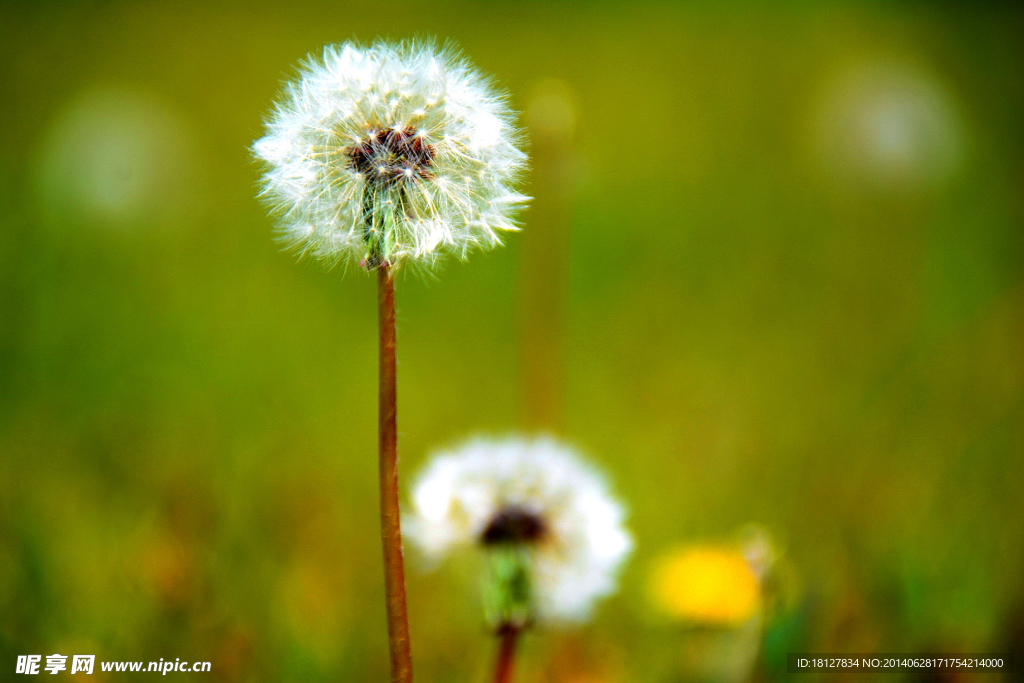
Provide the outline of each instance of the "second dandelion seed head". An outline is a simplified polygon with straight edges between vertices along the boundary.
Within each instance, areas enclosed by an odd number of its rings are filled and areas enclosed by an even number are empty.
[[[430,558],[439,559],[458,546],[476,546],[485,552],[489,568],[485,588],[485,605],[496,627],[510,621],[520,626],[534,618],[578,621],[587,618],[596,600],[615,591],[619,569],[632,547],[632,540],[624,525],[625,511],[611,493],[604,479],[569,447],[550,439],[508,439],[502,440],[474,440],[453,451],[437,454],[416,482],[413,493],[414,513],[406,526],[411,541]]]

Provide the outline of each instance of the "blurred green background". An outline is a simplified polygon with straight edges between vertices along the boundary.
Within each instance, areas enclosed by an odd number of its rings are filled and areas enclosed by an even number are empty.
[[[637,546],[616,594],[582,628],[539,630],[526,641],[520,681],[662,681],[730,678],[685,662],[694,643],[734,637],[728,629],[672,622],[652,606],[647,585],[658,556],[679,544],[729,545],[746,523],[761,525],[784,567],[756,661],[736,679],[780,680],[786,651],[1018,652],[1024,637],[1024,300],[1021,278],[1024,167],[1024,15],[1016,4],[820,3],[479,3],[7,2],[0,9],[0,657],[6,681],[18,654],[95,653],[99,659],[210,659],[213,672],[194,679],[237,681],[386,680],[387,663],[376,498],[376,317],[373,279],[296,261],[273,241],[271,222],[254,196],[258,170],[247,153],[275,96],[299,59],[332,41],[427,35],[453,39],[508,91],[528,130],[535,166],[526,188],[537,199],[506,248],[447,264],[435,278],[403,277],[399,283],[400,450],[406,483],[435,448],[475,434],[544,429],[576,443],[606,470],[629,509]],[[410,604],[418,678],[423,681],[485,681],[492,654],[472,580],[455,571],[426,572],[410,550]]]

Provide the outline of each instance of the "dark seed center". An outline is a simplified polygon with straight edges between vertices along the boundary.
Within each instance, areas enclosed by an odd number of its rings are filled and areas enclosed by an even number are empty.
[[[491,545],[503,543],[526,543],[538,541],[546,534],[546,526],[542,518],[519,507],[514,506],[502,509],[493,517],[480,538],[485,545]]]
[[[434,147],[426,143],[416,130],[410,127],[402,129],[390,128],[379,131],[373,131],[357,144],[345,149],[351,167],[366,178],[367,182],[377,182],[385,184],[393,184],[431,177],[430,169],[435,153]]]

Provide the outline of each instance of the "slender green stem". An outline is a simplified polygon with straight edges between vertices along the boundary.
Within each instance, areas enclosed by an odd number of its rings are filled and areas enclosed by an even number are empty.
[[[505,624],[498,629],[497,634],[500,639],[499,649],[495,667],[493,683],[511,683],[514,667],[516,648],[519,636],[522,631],[521,627],[511,624]]]
[[[380,341],[379,390],[379,456],[381,527],[384,561],[386,601],[392,683],[412,683],[412,669],[400,518],[397,449],[396,335],[393,275],[386,261],[377,267]]]

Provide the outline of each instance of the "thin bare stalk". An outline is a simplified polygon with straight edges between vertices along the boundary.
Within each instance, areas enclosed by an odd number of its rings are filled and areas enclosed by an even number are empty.
[[[530,205],[530,229],[523,232],[519,239],[521,247],[519,287],[521,393],[523,426],[530,431],[560,432],[564,426],[567,291],[574,189],[573,101],[567,86],[546,80],[539,85],[528,107],[526,118],[530,131],[533,199]]]
[[[386,601],[392,683],[412,683],[412,669],[400,518],[397,448],[396,331],[395,320],[394,283],[390,266],[385,262],[377,267],[380,345],[379,368],[379,458],[381,525],[384,561]]]
[[[522,628],[508,623],[497,629],[500,642],[493,679],[494,683],[511,683],[514,667],[516,648]]]

